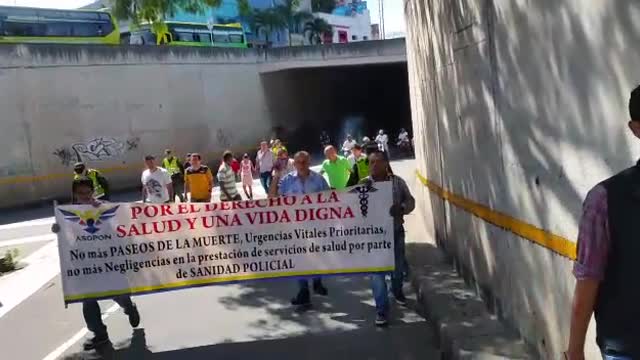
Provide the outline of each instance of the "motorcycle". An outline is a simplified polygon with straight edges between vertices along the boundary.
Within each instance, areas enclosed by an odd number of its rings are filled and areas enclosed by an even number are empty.
[[[402,139],[397,143],[398,151],[409,156],[414,156],[414,151],[412,141],[408,139]]]

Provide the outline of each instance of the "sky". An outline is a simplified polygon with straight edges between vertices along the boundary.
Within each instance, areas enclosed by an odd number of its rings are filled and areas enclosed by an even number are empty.
[[[385,31],[387,35],[394,34],[392,33],[402,34],[406,33],[403,4],[404,0],[367,0],[371,16],[371,24],[380,23],[379,8],[380,1],[383,1],[384,7],[384,15]]]
[[[380,1],[384,2],[384,13],[386,32],[389,35],[396,33],[405,34],[405,24],[403,6],[404,1],[400,0],[367,0],[370,11],[372,24],[380,22],[379,11],[379,7]],[[55,8],[71,9],[83,6],[93,2],[92,0],[0,0],[0,5],[12,5]]]

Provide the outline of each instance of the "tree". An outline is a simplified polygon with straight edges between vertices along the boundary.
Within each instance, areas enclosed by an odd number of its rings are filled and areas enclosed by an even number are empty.
[[[335,9],[336,4],[335,0],[312,0],[312,6],[313,12],[317,12],[330,13]]]
[[[308,34],[308,39],[311,44],[318,44],[322,43],[322,39],[325,34],[329,34],[333,35],[333,29],[331,25],[325,20],[321,18],[315,18],[313,21],[309,22],[305,25],[305,34]]]
[[[147,22],[151,24],[153,30],[163,31],[166,27],[164,20],[168,17],[174,16],[178,11],[182,11],[190,13],[200,13],[209,8],[217,8],[222,4],[223,0],[111,0],[113,5],[113,13],[116,18],[120,20],[130,20],[135,25],[139,25],[140,23]]]
[[[297,11],[299,6],[300,0],[284,0],[283,4],[276,7],[276,10],[282,17],[285,20],[288,31],[288,36],[289,46],[293,45],[292,44],[291,34],[294,32],[294,27],[306,21],[313,19],[313,15],[311,13],[304,11]]]
[[[266,9],[254,9],[248,18],[248,23],[253,33],[257,36],[262,32],[265,36],[265,41],[268,47],[269,45],[269,35],[275,31],[286,28],[287,24],[285,20],[275,8],[270,8]]]

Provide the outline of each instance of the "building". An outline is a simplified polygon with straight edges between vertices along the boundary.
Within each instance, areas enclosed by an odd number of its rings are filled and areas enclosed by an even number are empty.
[[[310,44],[307,34],[304,34],[304,24],[296,24],[292,30],[291,36],[289,36],[289,29],[279,29],[269,34],[267,43],[267,36],[263,32],[255,34],[246,20],[239,15],[237,0],[223,0],[221,6],[217,8],[211,8],[199,14],[189,13],[180,11],[167,20],[200,23],[206,23],[212,20],[216,23],[242,23],[246,34],[247,40],[252,46],[259,47],[265,46],[278,47],[289,46],[289,37],[293,46],[306,45]],[[358,0],[336,0],[336,6],[331,13],[312,13],[317,17],[322,18],[333,27],[333,34],[327,34],[323,40],[324,43],[346,43],[356,41],[373,40],[370,16],[366,1]],[[266,9],[278,6],[284,0],[250,0],[250,5],[255,9]],[[109,7],[109,0],[99,0],[84,7],[93,9]],[[312,0],[300,0],[299,11],[312,12]],[[127,33],[129,29],[129,22],[120,22],[121,33]]]
[[[325,13],[314,13],[315,16],[323,19],[329,23],[333,28],[333,32],[332,37],[329,33],[324,39],[324,43],[344,43],[371,40],[373,40],[370,13],[367,7],[367,2],[360,0],[340,0],[331,14]]]

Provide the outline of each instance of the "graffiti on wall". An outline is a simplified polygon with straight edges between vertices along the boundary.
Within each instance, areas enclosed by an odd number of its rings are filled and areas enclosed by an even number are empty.
[[[136,137],[123,140],[112,137],[103,136],[91,139],[85,142],[76,143],[66,146],[60,147],[54,150],[53,155],[59,159],[63,165],[68,166],[76,162],[99,161],[104,161],[122,158],[126,152],[137,149],[139,144],[140,139]]]

